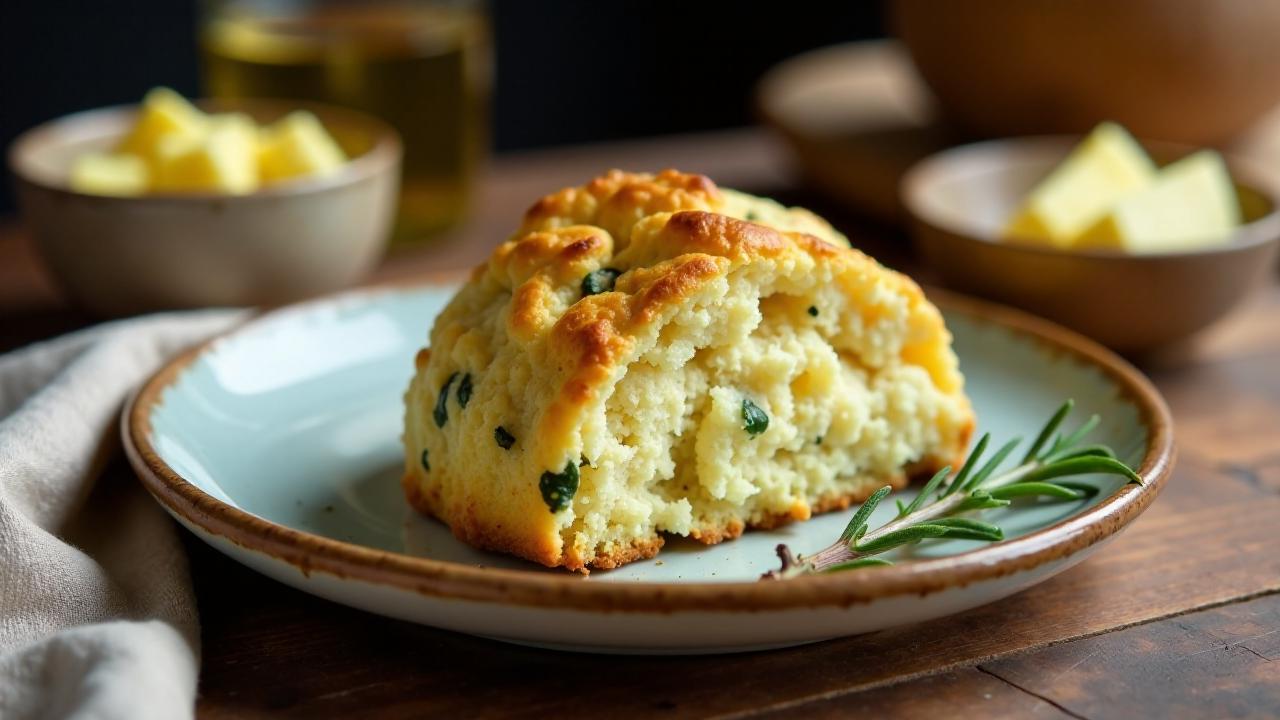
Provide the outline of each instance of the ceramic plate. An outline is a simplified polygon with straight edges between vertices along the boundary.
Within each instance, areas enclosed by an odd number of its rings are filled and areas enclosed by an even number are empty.
[[[176,359],[144,385],[125,414],[123,432],[128,455],[147,488],[178,521],[209,544],[253,569],[309,593],[384,615],[503,640],[591,651],[673,653],[737,651],[802,643],[939,617],[1003,598],[1072,566],[1116,534],[1154,499],[1172,466],[1172,439],[1168,410],[1148,381],[1124,362],[1093,343],[1039,319],[966,299],[940,297],[983,432],[998,440],[1034,432],[1065,397],[1075,398],[1078,419],[1097,412],[1104,420],[1092,437],[1115,448],[1147,481],[1141,488],[1109,477],[1086,478],[1104,490],[1088,501],[1023,505],[1017,512],[992,511],[1010,539],[993,545],[961,540],[919,545],[900,565],[782,582],[756,580],[775,565],[774,547],[781,541],[800,552],[817,551],[839,534],[850,513],[837,513],[710,547],[672,538],[656,558],[584,577],[469,548],[452,538],[446,526],[410,511],[399,490],[401,395],[411,375],[413,356],[454,287],[436,286],[359,292],[273,311]],[[884,503],[877,519],[886,520],[892,503]]]

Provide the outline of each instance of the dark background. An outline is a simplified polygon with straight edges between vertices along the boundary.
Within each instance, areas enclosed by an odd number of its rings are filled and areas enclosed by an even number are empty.
[[[879,2],[800,2],[782,3],[679,0],[492,0],[490,4],[496,60],[493,139],[497,151],[743,125],[751,121],[751,89],[761,73],[779,60],[821,45],[882,35],[883,11]],[[163,84],[191,97],[200,93],[196,31],[199,3],[194,0],[0,0],[0,145],[6,147],[23,129],[70,112],[107,105],[137,102],[149,88]],[[0,211],[13,207],[8,177],[0,190]]]

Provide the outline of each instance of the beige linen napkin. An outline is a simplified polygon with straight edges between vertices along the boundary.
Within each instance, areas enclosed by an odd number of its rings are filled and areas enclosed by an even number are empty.
[[[242,313],[220,310],[159,315],[106,324],[0,356],[0,718],[181,718],[193,715],[198,663],[198,617],[185,557],[173,523],[133,478],[119,474],[98,480],[104,463],[119,449],[118,415],[128,394],[174,352],[234,324]]]

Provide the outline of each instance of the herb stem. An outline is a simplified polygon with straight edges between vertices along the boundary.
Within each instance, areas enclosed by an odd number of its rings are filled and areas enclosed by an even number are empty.
[[[1060,407],[1037,436],[1023,462],[1011,469],[995,475],[996,468],[1019,442],[1011,440],[977,472],[973,471],[990,438],[983,437],[950,483],[944,482],[951,469],[940,470],[907,506],[899,501],[897,517],[873,531],[867,525],[873,511],[891,490],[886,485],[864,501],[837,541],[810,556],[796,556],[785,544],[777,547],[781,567],[764,575],[762,579],[785,579],[802,575],[893,564],[874,556],[891,549],[929,539],[972,539],[990,541],[1004,539],[999,527],[976,520],[954,517],[963,513],[1011,505],[1011,498],[1039,497],[1051,500],[1078,500],[1096,493],[1093,487],[1076,483],[1049,482],[1056,478],[1094,473],[1116,475],[1140,484],[1142,479],[1103,445],[1078,445],[1098,421],[1096,415],[1072,433],[1059,437],[1046,449],[1046,443],[1073,408],[1070,400]]]
[[[866,546],[887,535],[927,521],[955,514],[970,496],[965,493],[950,494],[937,502],[928,505],[909,515],[898,518],[875,530],[867,532],[858,543]],[[836,543],[812,555],[802,558],[804,564],[812,565],[810,572],[824,572],[833,566],[871,556],[876,553],[853,551],[845,543]],[[1017,483],[1044,466],[1040,461],[1030,461],[989,480],[981,485],[985,489],[993,489]]]

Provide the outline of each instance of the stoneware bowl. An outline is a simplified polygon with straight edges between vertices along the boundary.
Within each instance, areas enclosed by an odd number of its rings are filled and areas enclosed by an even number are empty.
[[[963,129],[983,137],[1056,133],[1085,132],[1102,119],[1118,121],[1140,136],[1198,144],[1219,144],[1232,138],[1275,107],[1280,98],[1280,84],[1273,80],[1280,67],[1280,43],[1275,43],[1275,29],[1280,21],[1280,0],[1255,0],[1251,2],[1204,2],[1200,0],[1072,0],[984,0],[980,2],[937,2],[930,0],[894,0],[892,7],[893,23],[921,74],[934,92],[945,115]]]
[[[999,241],[1000,230],[1030,189],[1058,164],[1080,138],[1059,136],[991,141],[959,147],[933,155],[910,169],[900,186],[920,255],[949,286],[1023,308],[1071,327],[1125,354],[1140,354],[1178,344],[1225,315],[1259,285],[1275,265],[1280,235],[1280,217],[1275,209],[1277,193],[1270,178],[1238,160],[1227,158],[1245,221],[1228,244],[1201,250],[1143,255],[1103,251],[1069,251],[1009,244]],[[1190,147],[1145,143],[1158,161],[1167,161],[1191,151]]]
[[[315,113],[352,160],[337,173],[323,178],[298,180],[239,196],[212,194],[154,194],[136,197],[107,197],[76,192],[68,187],[69,168],[77,155],[110,147],[131,125],[137,107],[117,107],[79,113],[38,126],[17,139],[8,154],[24,218],[46,263],[73,300],[95,315],[114,316],[181,307],[277,304],[347,286],[363,278],[383,253],[393,216],[399,183],[401,144],[394,130],[375,118],[350,110],[288,101],[250,100],[201,104],[209,110],[246,112],[260,122],[269,122],[300,106]]]
[[[472,548],[455,539],[445,525],[414,512],[403,498],[402,396],[413,371],[413,358],[456,285],[425,286],[360,291],[274,310],[175,359],[145,384],[123,413],[123,440],[130,460],[146,488],[178,522],[220,552],[276,580],[339,603],[419,623],[527,644],[597,652],[646,653],[730,652],[803,643],[936,618],[998,600],[1069,568],[1109,541],[1155,499],[1173,464],[1173,427],[1164,400],[1139,372],[1099,345],[1036,317],[972,300],[931,294],[946,316],[982,433],[990,431],[998,443],[1036,428],[1068,396],[1077,402],[1069,427],[1096,412],[1102,419],[1089,440],[1108,444],[1146,480],[1139,486],[1108,476],[1079,476],[1100,491],[1091,498],[1063,503],[1030,501],[983,516],[1004,528],[1006,540],[990,545],[962,539],[922,544],[895,556],[897,566],[762,583],[759,575],[777,567],[776,544],[785,543],[803,554],[825,546],[841,533],[852,512],[837,512],[712,546],[672,537],[657,557],[584,577]],[[875,510],[874,525],[893,518],[892,499]]]

